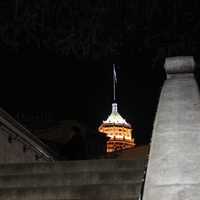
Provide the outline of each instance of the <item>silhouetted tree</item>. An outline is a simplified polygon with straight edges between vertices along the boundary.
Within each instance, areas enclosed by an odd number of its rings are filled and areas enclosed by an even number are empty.
[[[150,51],[155,60],[161,55],[174,54],[182,52],[190,48],[193,52],[199,48],[199,39],[198,34],[200,25],[200,21],[195,19],[198,13],[199,2],[195,1],[188,6],[181,1],[175,1],[171,3],[155,0],[150,2],[140,1],[124,1],[120,0],[110,1],[98,0],[94,2],[89,0],[82,1],[64,0],[45,0],[41,1],[37,0],[33,1],[15,0],[13,3],[15,8],[13,18],[6,23],[0,24],[1,42],[7,48],[16,51],[20,51],[29,47],[33,48],[48,49],[67,56],[72,55],[78,58],[88,58],[99,59],[103,57],[110,57],[120,55],[123,51],[135,53]]]

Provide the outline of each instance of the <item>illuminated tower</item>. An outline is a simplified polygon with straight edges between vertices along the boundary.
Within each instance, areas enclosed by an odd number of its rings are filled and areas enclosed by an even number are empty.
[[[107,152],[112,152],[125,149],[131,148],[135,146],[134,140],[132,137],[132,129],[130,124],[126,122],[126,120],[122,118],[123,117],[119,114],[117,106],[117,103],[113,103],[112,106],[112,111],[107,120],[103,121],[103,122],[98,129],[100,133],[105,134],[110,138],[107,142]],[[116,75],[115,68],[113,67],[114,92],[114,102],[115,100],[115,93]]]

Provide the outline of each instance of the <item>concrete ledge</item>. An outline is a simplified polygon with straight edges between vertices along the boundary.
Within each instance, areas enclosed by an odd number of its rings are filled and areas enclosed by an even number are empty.
[[[135,187],[134,188],[132,184],[115,184],[111,185],[109,184],[106,184],[102,185],[94,185],[76,186],[54,187],[38,187],[24,188],[0,189],[0,199],[3,200],[19,200],[46,200],[55,199],[70,200],[77,199],[75,200],[82,199],[100,199],[104,200],[119,199],[139,199],[140,185],[139,185]]]
[[[146,163],[146,159],[131,160],[127,160],[107,159],[103,159],[101,160],[91,160],[75,161],[57,162],[51,163],[53,162],[37,163],[30,163],[8,164],[0,164],[0,175],[10,175],[41,174],[57,173],[88,172],[92,172],[115,171],[128,170],[132,169],[133,171],[137,170],[144,169]]]
[[[200,134],[199,136],[200,128],[200,106],[199,89],[193,73],[195,64],[193,58],[194,57],[175,57],[166,59],[165,68],[169,79],[165,81],[161,93],[154,124],[151,146],[149,159],[145,182],[144,193],[143,200],[200,200],[200,180],[199,176],[200,172]]]
[[[184,73],[193,73],[195,68],[195,62],[193,56],[189,56],[183,57],[184,56],[179,56],[177,57],[172,57],[166,58],[164,66],[165,69],[167,74],[171,74]]]

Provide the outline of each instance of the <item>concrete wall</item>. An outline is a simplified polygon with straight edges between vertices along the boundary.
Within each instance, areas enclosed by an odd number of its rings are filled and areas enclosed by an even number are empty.
[[[7,163],[26,162],[45,161],[52,160],[53,158],[51,154],[45,145],[37,138],[33,135],[6,112],[2,109],[0,107],[0,163]]]
[[[167,79],[164,84],[161,94],[155,121],[151,145],[147,172],[143,200],[200,200],[200,99],[198,87],[193,75],[194,65],[194,61],[192,57],[175,57],[166,59],[165,66],[167,74]]]
[[[25,162],[32,162],[46,160],[42,158],[38,159],[38,154],[28,147],[28,145],[24,145],[23,143],[18,140],[20,138],[15,138],[17,139],[10,137],[9,139],[9,134],[0,128],[0,163],[6,163]]]

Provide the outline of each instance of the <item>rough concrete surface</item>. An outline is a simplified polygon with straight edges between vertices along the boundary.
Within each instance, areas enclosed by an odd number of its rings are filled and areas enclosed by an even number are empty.
[[[198,87],[193,75],[193,66],[194,62],[192,57],[176,57],[171,59],[170,58],[166,59],[165,67],[168,77],[164,84],[161,94],[156,116],[153,133],[146,179],[143,200],[200,200],[200,100]],[[166,68],[166,66],[170,66],[170,68]]]
[[[102,200],[138,200],[140,195],[146,160],[125,160],[102,159],[98,160],[86,160],[74,161],[58,162],[30,163],[8,164],[0,164],[0,199],[3,200],[76,200],[80,199],[91,200],[95,199]]]

